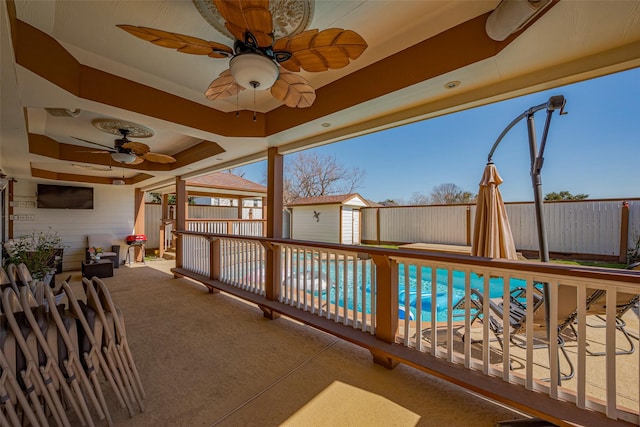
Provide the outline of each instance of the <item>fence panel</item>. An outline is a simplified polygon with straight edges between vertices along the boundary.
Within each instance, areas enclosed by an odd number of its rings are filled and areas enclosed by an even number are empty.
[[[390,242],[423,242],[462,245],[466,245],[466,205],[457,205],[453,206],[428,206],[393,208],[380,209],[380,240]]]
[[[362,239],[368,242],[396,242],[411,243],[418,242],[457,245],[466,245],[467,227],[469,236],[473,235],[474,219],[476,209],[475,205],[453,205],[451,206],[431,206],[368,208],[362,209]],[[543,205],[548,245],[550,252],[612,256],[619,256],[620,247],[622,200],[611,200],[595,201],[587,200],[568,202],[548,202]],[[534,202],[505,204],[517,250],[538,251],[538,241]],[[629,247],[632,247],[640,236],[640,200],[630,200],[629,205],[629,222],[628,237]],[[466,215],[469,208],[470,220],[467,226]]]
[[[378,225],[377,221],[378,219],[377,213],[379,208],[362,208],[361,211],[361,239],[364,241],[378,241],[377,229]]]
[[[628,248],[634,248],[637,242],[640,241],[640,201],[629,201],[629,216],[628,239]]]
[[[147,237],[146,247],[151,248],[159,248],[160,244],[159,239],[159,229],[161,222],[161,204],[154,204],[146,203],[145,206],[145,233],[144,233]]]
[[[226,219],[238,219],[238,207],[218,206],[194,205],[190,205],[188,208],[188,218],[195,219],[207,218]]]

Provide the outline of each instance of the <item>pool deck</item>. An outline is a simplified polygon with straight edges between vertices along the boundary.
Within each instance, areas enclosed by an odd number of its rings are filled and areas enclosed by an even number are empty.
[[[371,354],[367,350],[284,317],[267,321],[258,307],[222,293],[212,295],[202,286],[186,278],[174,279],[169,269],[176,264],[171,261],[155,261],[120,268],[104,281],[124,315],[129,343],[146,391],[145,411],[130,418],[105,388],[115,426],[281,426],[453,426],[493,427],[499,421],[521,419],[524,415],[449,383],[404,365],[388,370],[372,362]],[[71,281],[74,290],[81,291],[80,272],[74,272]]]

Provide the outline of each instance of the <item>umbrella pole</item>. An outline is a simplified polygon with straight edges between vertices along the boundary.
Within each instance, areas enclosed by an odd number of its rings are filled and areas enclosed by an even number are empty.
[[[553,110],[548,110],[540,151],[538,153],[533,113],[526,115],[527,120],[531,165],[531,176],[533,189],[536,220],[539,246],[539,254],[541,262],[549,262],[549,254],[543,208],[541,171],[543,163],[543,153]],[[542,282],[544,302],[547,342],[550,342],[550,299],[549,286],[547,282]],[[550,344],[548,346],[550,361],[552,356]],[[561,385],[561,375],[558,375],[558,385]],[[560,355],[556,354],[558,361],[558,367],[560,362]]]
[[[541,171],[544,159],[543,155],[551,119],[554,110],[560,110],[560,115],[566,114],[564,108],[566,101],[563,95],[551,96],[547,102],[531,108],[527,110],[514,119],[502,132],[490,150],[488,157],[488,162],[491,163],[493,154],[504,137],[521,119],[526,118],[527,122],[529,144],[531,164],[531,176],[533,189],[540,258],[542,262],[549,262],[549,255],[543,209]],[[537,147],[534,120],[534,115],[537,111],[547,108],[547,116],[539,153]],[[550,335],[550,312],[549,305],[550,299],[548,283],[543,282],[543,296],[545,303],[545,317],[547,337],[547,341],[549,341]],[[558,384],[561,385],[561,375],[558,376]],[[549,345],[549,358],[551,361],[551,350]],[[559,355],[557,355],[558,359],[558,367],[559,365]]]

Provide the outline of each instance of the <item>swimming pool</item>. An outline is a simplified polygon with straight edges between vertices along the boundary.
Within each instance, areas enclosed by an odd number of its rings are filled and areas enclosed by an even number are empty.
[[[309,286],[307,291],[333,304],[360,312],[371,313],[371,307],[374,300],[371,290],[372,262],[357,263],[341,261],[329,261],[328,282],[327,281],[327,261],[322,261],[315,265],[314,272],[306,271]],[[418,266],[408,266],[408,289],[405,289],[405,266],[401,264],[398,269],[399,301],[399,319],[405,319],[405,298],[409,298],[409,318],[414,319],[417,314],[417,308],[420,307],[423,321],[430,321],[432,313],[435,309],[437,321],[447,321],[448,271],[444,269],[437,269],[436,274],[436,303],[432,302],[432,272],[430,267],[421,267],[420,300],[418,302]],[[461,271],[452,271],[452,300],[454,304],[464,297],[465,289],[465,273]],[[502,296],[504,287],[503,278],[493,277],[489,279],[489,293],[491,298]],[[470,287],[482,291],[484,286],[484,278],[471,272],[470,279]],[[525,287],[527,282],[523,279],[511,278],[510,283],[510,288]],[[453,312],[454,317],[463,316],[465,311]],[[356,271],[354,275],[354,264]]]

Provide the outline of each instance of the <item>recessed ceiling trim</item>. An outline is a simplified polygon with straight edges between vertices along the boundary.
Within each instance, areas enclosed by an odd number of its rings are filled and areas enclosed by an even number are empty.
[[[152,175],[141,173],[130,178],[114,177],[103,177],[77,174],[61,173],[53,171],[31,167],[31,175],[35,178],[39,178],[60,181],[77,182],[97,184],[112,185],[114,180],[123,180],[126,185],[132,185],[154,177]]]
[[[171,171],[191,164],[206,158],[215,156],[226,151],[215,142],[204,140],[197,144],[173,155],[176,160],[174,163],[157,163],[146,161],[140,164],[134,165],[119,163],[115,166],[110,153],[92,153],[87,147],[70,144],[61,143],[47,136],[32,133],[28,133],[29,153],[40,155],[51,158],[73,162],[122,167],[129,169],[151,171]]]
[[[79,97],[228,137],[265,137],[376,98],[492,56],[508,45],[514,38],[510,38],[503,42],[495,42],[487,37],[484,26],[488,12],[344,77],[317,90],[317,98],[313,106],[302,110],[293,110],[284,106],[266,113],[258,113],[256,122],[248,115],[241,115],[237,119],[234,112],[225,113],[144,85],[80,64],[55,39],[18,19],[17,63]],[[386,75],[393,75],[394,79],[380,79]]]

